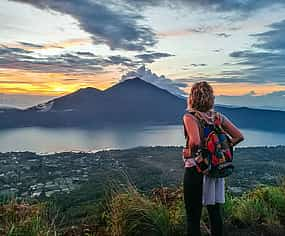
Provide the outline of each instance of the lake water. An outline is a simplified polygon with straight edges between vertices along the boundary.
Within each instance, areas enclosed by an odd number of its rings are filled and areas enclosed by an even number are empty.
[[[36,128],[38,127],[16,129],[4,130],[0,130],[0,152],[17,151],[29,151],[45,153],[48,152],[75,151],[94,151],[104,149],[122,149],[140,146],[155,146],[159,145],[164,146],[179,146],[184,145],[183,127],[179,125],[171,125],[169,126],[128,127],[114,128],[90,129],[68,128],[53,129],[49,128]],[[240,146],[285,145],[285,133],[275,133],[251,130],[242,130],[246,139]]]

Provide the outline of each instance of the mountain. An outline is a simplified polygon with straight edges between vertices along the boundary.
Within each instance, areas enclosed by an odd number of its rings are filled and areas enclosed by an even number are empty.
[[[89,87],[81,89],[73,93],[54,99],[46,103],[40,104],[27,109],[28,111],[49,112],[69,112],[73,111],[86,110],[90,109],[90,101],[95,102],[97,101],[100,96],[102,92],[101,90],[95,88]]]
[[[181,119],[186,107],[186,100],[170,93],[138,78],[134,78],[119,83],[103,91],[95,88],[84,88],[72,93],[29,108],[25,110],[12,110],[5,112],[0,112],[0,128],[10,128],[35,126],[52,127],[71,127],[75,126],[84,127],[100,127],[105,125],[140,124],[181,124]],[[285,119],[285,112],[268,110],[254,109],[243,107],[236,108],[216,105],[216,110],[222,112],[236,123],[239,127],[243,128],[285,132],[285,127],[283,123]]]
[[[21,109],[15,107],[9,106],[0,106],[0,113],[14,111],[20,111]]]
[[[51,100],[43,104],[37,105],[22,111],[0,114],[0,128],[36,126],[53,127],[80,126],[100,126],[105,125],[128,124],[132,123],[137,124],[145,123],[150,124],[174,124],[181,119],[181,114],[185,107],[185,101],[168,92],[138,78],[126,80],[110,88],[103,91],[93,88],[84,88],[65,96]]]

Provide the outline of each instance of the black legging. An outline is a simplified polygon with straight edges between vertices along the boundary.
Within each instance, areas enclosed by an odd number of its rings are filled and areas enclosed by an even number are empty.
[[[184,179],[183,186],[184,184],[184,199],[186,212],[187,222],[187,236],[201,236],[200,225],[200,221],[202,209],[202,195],[203,175],[197,172],[195,167],[190,168],[185,168]],[[211,224],[211,236],[224,236],[223,227],[223,221],[221,204],[216,204],[214,205],[208,205],[207,208]]]

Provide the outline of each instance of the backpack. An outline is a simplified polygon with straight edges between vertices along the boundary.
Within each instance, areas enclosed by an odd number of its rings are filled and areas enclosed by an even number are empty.
[[[222,128],[220,116],[215,111],[215,118],[213,124],[209,124],[204,120],[200,119],[196,116],[195,112],[188,112],[188,114],[194,115],[198,120],[201,140],[201,144],[199,148],[195,151],[194,155],[187,158],[194,158],[196,165],[197,171],[211,177],[219,178],[226,177],[232,174],[234,167],[232,162],[233,160],[233,148],[231,144],[230,139],[226,132]],[[189,137],[184,123],[183,121],[184,128],[184,132],[187,144],[186,143],[186,148],[189,148],[188,143]]]

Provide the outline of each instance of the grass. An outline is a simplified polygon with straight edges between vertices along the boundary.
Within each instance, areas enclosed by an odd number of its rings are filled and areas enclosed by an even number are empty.
[[[225,207],[227,214],[226,219],[230,220],[232,223],[236,223],[240,224],[249,225],[267,224],[276,225],[284,224],[285,208],[285,189],[283,184],[279,186],[268,186],[258,187],[252,191],[238,198],[229,198],[225,205]]]
[[[154,191],[154,196],[150,197],[144,195],[140,193],[133,187],[129,187],[122,192],[114,191],[108,206],[108,223],[109,227],[108,231],[112,236],[135,235],[155,235],[159,236],[180,235],[184,235],[185,223],[185,214],[182,191],[182,188],[175,189],[161,188]],[[268,230],[271,235],[282,235],[285,231],[284,225],[285,203],[285,184],[283,182],[278,186],[261,186],[239,197],[235,197],[227,193],[224,208],[225,226],[236,232],[226,232],[230,235],[234,235],[238,232],[244,232],[240,235],[268,235]],[[209,231],[206,225],[209,225],[207,212],[204,208],[202,216],[202,230],[206,236]]]
[[[46,208],[44,204],[36,204],[30,205],[26,203],[17,203],[16,201],[12,201],[7,204],[0,206],[0,235],[15,236],[48,236],[57,235],[54,229],[54,225],[46,220]]]
[[[183,200],[183,188],[158,188],[153,190],[151,194],[146,195],[138,191],[131,183],[127,185],[113,185],[110,190],[110,194],[105,198],[104,202],[99,209],[94,209],[94,216],[90,215],[87,222],[78,224],[63,230],[56,220],[57,216],[56,207],[45,203],[36,204],[18,203],[15,201],[0,205],[0,235],[17,236],[55,236],[59,235],[110,236],[140,236],[144,235],[153,236],[180,236],[184,235],[185,229],[185,212]],[[285,185],[282,181],[278,186],[261,186],[239,197],[235,197],[227,193],[224,207],[225,225],[227,230],[227,234],[232,236],[237,235],[285,235],[284,221],[285,215]],[[207,229],[208,221],[207,211],[204,208],[202,219],[202,230],[204,235],[208,235],[209,230]]]
[[[114,192],[112,196],[108,205],[107,221],[109,226],[108,230],[111,236],[121,236],[123,235],[128,236],[151,235],[166,236],[171,235],[171,231],[170,214],[168,210],[162,203],[158,202],[154,202],[138,192],[135,188],[129,186],[126,192],[122,193],[118,193]]]

